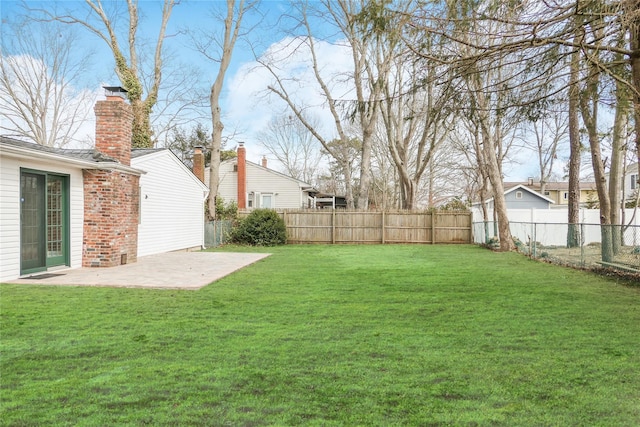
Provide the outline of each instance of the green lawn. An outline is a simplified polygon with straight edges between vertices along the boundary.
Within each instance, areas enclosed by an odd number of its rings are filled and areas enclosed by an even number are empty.
[[[146,425],[260,426],[264,425],[367,426],[640,426],[640,287],[625,286],[600,276],[533,261],[514,253],[496,253],[473,246],[289,246],[265,249],[274,255],[199,291],[186,291],[1,285],[0,389],[2,425],[67,425],[71,426]]]

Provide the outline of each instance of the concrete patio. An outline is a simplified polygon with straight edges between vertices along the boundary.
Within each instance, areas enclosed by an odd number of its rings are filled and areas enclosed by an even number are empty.
[[[35,274],[12,281],[7,283],[22,284],[125,287],[133,288],[197,290],[219,279],[266,257],[271,254],[246,253],[190,252],[182,251],[153,255],[139,258],[138,262],[109,268],[84,268],[49,271]]]

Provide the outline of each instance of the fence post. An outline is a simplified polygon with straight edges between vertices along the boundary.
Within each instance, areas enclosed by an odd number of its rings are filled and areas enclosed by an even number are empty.
[[[489,244],[489,225],[489,221],[485,220],[484,223],[484,242],[485,244]]]
[[[382,233],[381,238],[381,243],[384,244],[385,244],[385,212],[383,209],[382,213],[382,217],[381,232]]]
[[[332,244],[335,244],[335,231],[336,233],[335,226],[335,209],[333,209],[332,212]]]
[[[533,258],[536,259],[537,257],[537,223],[533,223],[533,231],[532,233],[533,237],[532,241],[533,249],[532,255],[533,253]]]
[[[435,244],[436,242],[436,213],[435,211],[431,213],[431,219],[432,237],[432,244]]]
[[[584,235],[585,237],[584,223],[580,223],[580,233],[579,237],[580,251],[581,255],[580,258],[582,267],[586,264],[585,254],[584,249],[584,242],[585,240]]]

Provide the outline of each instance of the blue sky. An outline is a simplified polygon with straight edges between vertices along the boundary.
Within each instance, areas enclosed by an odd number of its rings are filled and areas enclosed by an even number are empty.
[[[174,7],[168,26],[164,45],[167,58],[165,62],[170,62],[188,70],[199,69],[199,85],[206,94],[217,73],[218,65],[208,60],[191,46],[189,37],[185,34],[185,30],[205,29],[212,32],[222,32],[222,24],[213,17],[216,10],[224,14],[225,2],[221,1],[184,0]],[[82,35],[84,45],[95,53],[91,60],[92,66],[85,79],[74,82],[76,86],[98,91],[101,85],[119,85],[118,80],[114,72],[114,62],[110,51],[103,41],[81,27],[75,26]],[[278,18],[288,7],[287,2],[275,1],[264,1],[261,6],[263,17],[253,14],[247,15],[243,24],[244,28],[255,27],[250,36],[252,48],[259,53],[278,40],[279,32],[276,26]],[[141,18],[137,37],[148,42],[150,48],[146,53],[152,56],[158,32],[163,2],[159,0],[142,0],[138,2]],[[233,53],[232,62],[226,75],[226,83],[232,80],[240,68],[253,61],[254,55],[245,40],[240,40]],[[25,13],[33,15],[22,7],[23,1],[0,0],[0,13],[4,24]],[[55,6],[61,11],[68,10],[78,13],[86,7],[83,1],[58,1]],[[222,100],[223,111],[227,112],[229,102],[234,98],[226,84]],[[29,1],[25,3],[31,8],[51,7],[51,2]],[[119,33],[121,47],[126,45],[126,33]],[[117,2],[106,0],[104,4],[105,9],[115,6]],[[208,125],[206,119],[209,110],[202,108],[205,119],[204,124]],[[233,123],[236,119],[229,116],[229,121]],[[122,31],[127,27],[118,26]],[[119,6],[125,6],[122,0]],[[165,82],[169,80],[165,74]]]
[[[248,37],[251,47],[244,40],[240,40],[234,51],[232,63],[227,73],[221,102],[227,135],[233,134],[233,139],[227,144],[227,148],[234,148],[236,142],[244,141],[247,146],[249,159],[257,161],[267,152],[259,143],[257,134],[263,129],[274,115],[286,113],[283,103],[265,90],[272,78],[263,70],[259,70],[255,62],[253,49],[259,54],[280,49],[286,54],[287,24],[281,18],[290,6],[288,1],[267,0],[261,3],[262,16],[250,15],[244,20],[245,28],[255,27]],[[200,86],[206,93],[217,73],[217,64],[210,62],[192,48],[188,37],[182,31],[186,29],[206,29],[213,32],[222,30],[222,24],[211,16],[215,10],[224,12],[225,2],[206,0],[185,0],[175,6],[168,26],[165,47],[168,62],[179,64],[185,69],[200,69]],[[113,58],[105,43],[79,27],[86,47],[94,49],[93,65],[85,80],[73,83],[102,94],[101,85],[115,85],[119,84],[114,72]],[[161,16],[162,0],[138,0],[141,17],[138,37],[149,41],[149,54],[153,53]],[[318,90],[311,84],[301,84],[297,95],[314,106],[312,112],[324,126],[325,138],[332,139],[332,119],[322,104],[323,100],[318,94]],[[318,43],[321,60],[325,61],[323,69],[336,75],[349,69],[349,55],[340,47],[330,43]],[[305,63],[308,59],[303,54],[293,55],[284,71],[286,77],[309,83],[315,81]],[[0,12],[3,23],[25,12],[20,1],[0,0]],[[60,10],[68,9],[76,12],[84,7],[84,1],[68,0],[57,2],[55,6]],[[201,109],[202,123],[210,129],[209,111],[207,107]],[[124,0],[105,0],[105,8],[118,5],[126,7]],[[29,7],[36,8],[44,4],[50,6],[52,2],[28,1]],[[525,172],[516,179],[525,179],[530,173]],[[122,34],[120,41],[122,46],[126,41],[126,35]],[[346,89],[338,95],[349,96]],[[331,28],[323,27],[323,31],[330,32]]]

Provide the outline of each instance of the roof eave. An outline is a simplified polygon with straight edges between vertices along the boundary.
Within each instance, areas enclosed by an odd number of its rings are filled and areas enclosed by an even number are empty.
[[[96,162],[73,158],[61,154],[37,151],[22,147],[7,145],[2,147],[0,154],[3,155],[8,154],[14,157],[34,159],[33,158],[44,160],[54,161],[79,167],[83,169],[104,170],[115,170],[132,174],[139,175],[145,174],[147,172],[115,162]]]

